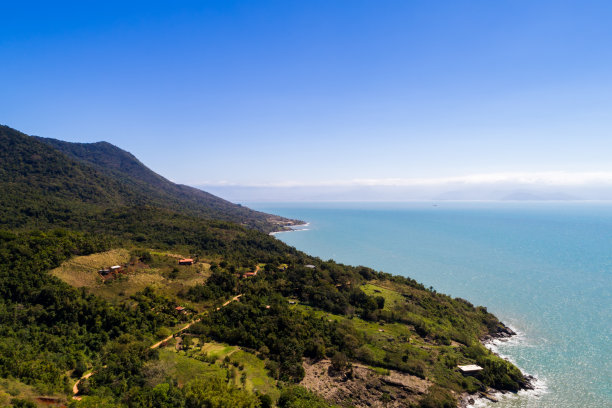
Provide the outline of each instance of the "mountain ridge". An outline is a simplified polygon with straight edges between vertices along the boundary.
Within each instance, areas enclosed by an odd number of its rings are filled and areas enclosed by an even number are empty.
[[[67,142],[28,135],[6,126],[0,126],[0,140],[6,148],[0,155],[0,162],[4,176],[0,183],[5,192],[0,199],[13,201],[26,198],[25,212],[68,213],[67,207],[95,207],[99,209],[133,206],[152,205],[205,218],[233,222],[266,232],[286,229],[287,225],[297,224],[299,221],[259,212],[228,201],[198,189],[173,183],[149,169],[133,155],[107,142],[99,142],[88,144]],[[14,226],[27,226],[27,221],[23,215],[0,210],[3,223]],[[17,208],[5,201],[3,208]]]

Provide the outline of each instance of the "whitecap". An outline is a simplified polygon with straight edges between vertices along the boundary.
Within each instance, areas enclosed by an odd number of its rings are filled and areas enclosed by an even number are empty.
[[[516,363],[511,357],[500,352],[500,347],[514,347],[518,346],[523,347],[533,347],[535,346],[526,335],[526,333],[510,325],[506,325],[516,334],[509,337],[492,338],[483,342],[484,346],[500,357],[516,365]],[[494,399],[501,402],[502,401],[519,397],[538,398],[547,393],[548,389],[546,379],[538,374],[527,373],[519,367],[525,376],[530,377],[532,389],[521,390],[516,393],[498,391],[491,394]],[[474,403],[466,406],[470,408],[475,408],[494,407],[495,405],[488,399],[479,397],[474,399]]]

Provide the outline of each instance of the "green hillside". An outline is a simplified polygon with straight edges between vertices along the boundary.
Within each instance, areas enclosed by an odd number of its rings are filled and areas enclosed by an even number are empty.
[[[196,216],[203,219],[229,221],[268,232],[281,229],[283,225],[295,222],[280,217],[255,211],[229,202],[198,189],[175,184],[154,173],[130,154],[108,143],[77,144],[28,136],[6,126],[0,126],[0,143],[4,148],[0,153],[0,187],[3,193],[0,197],[0,219],[2,225],[14,227],[34,227],[68,225],[99,211],[149,206]]]
[[[201,190],[188,186],[173,183],[152,171],[131,154],[106,142],[90,143],[73,143],[47,138],[37,138],[41,141],[55,148],[68,156],[112,177],[123,182],[136,192],[146,195],[150,203],[172,209],[178,209],[182,212],[209,218],[235,222],[266,231],[279,230],[279,226],[290,220],[256,211],[234,204]]]
[[[5,127],[0,129],[0,142],[6,147],[0,156],[0,405],[24,406],[47,403],[77,407],[249,407],[407,406],[440,407],[455,406],[462,393],[488,392],[489,388],[514,391],[529,385],[517,368],[488,351],[479,341],[483,337],[507,332],[506,327],[484,308],[432,291],[412,280],[372,270],[323,261],[288,246],[266,233],[275,225],[270,216],[227,204],[222,200],[170,182],[150,171],[130,154],[105,143],[79,145],[30,137]],[[477,376],[464,377],[457,369],[457,364],[477,364],[484,368]],[[98,272],[116,264],[123,272],[110,276]],[[177,265],[182,257],[192,257],[194,265]]]

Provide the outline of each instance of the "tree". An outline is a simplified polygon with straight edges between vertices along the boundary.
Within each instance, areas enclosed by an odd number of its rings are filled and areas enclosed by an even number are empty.
[[[217,377],[203,379],[196,379],[186,384],[183,390],[186,400],[186,408],[198,408],[202,407],[213,408],[224,408],[228,407],[243,408],[254,408],[259,404],[259,400],[255,395],[239,389],[234,386],[228,385]]]
[[[37,408],[36,404],[32,402],[27,400],[14,398],[15,399],[11,399],[11,403],[13,407],[18,408]]]
[[[278,402],[278,408],[328,408],[329,404],[315,394],[303,387],[295,385],[284,388],[281,392],[281,395]]]
[[[348,359],[344,353],[340,352],[335,352],[331,359],[331,368],[336,371],[341,372],[345,371],[350,365],[350,361],[349,363]]]
[[[271,396],[267,394],[261,394],[260,396],[259,394],[260,408],[272,408],[273,406],[273,400]]]

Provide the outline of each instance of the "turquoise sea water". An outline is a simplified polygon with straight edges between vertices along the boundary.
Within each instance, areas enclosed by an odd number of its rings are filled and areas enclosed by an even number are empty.
[[[296,204],[246,203],[252,208],[306,221],[310,224],[301,231],[277,234],[277,238],[313,255],[349,264],[361,264],[391,273],[409,276],[437,290],[485,306],[519,333],[514,339],[494,345],[497,352],[513,361],[526,372],[539,378],[537,391],[504,397],[495,407],[612,407],[612,204],[592,203],[443,203],[316,203]]]

